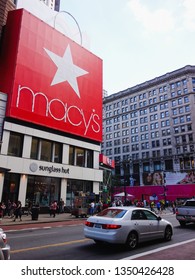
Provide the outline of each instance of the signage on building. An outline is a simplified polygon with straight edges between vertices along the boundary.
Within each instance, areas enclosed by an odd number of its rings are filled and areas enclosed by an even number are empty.
[[[56,167],[53,165],[38,165],[38,164],[34,162],[32,163],[31,163],[29,167],[30,171],[34,173],[34,172],[38,172],[37,171],[51,174],[52,173],[65,174],[69,174],[70,172],[69,168],[60,167]]]
[[[115,164],[114,160],[110,159],[106,156],[102,154],[101,155],[100,153],[99,158],[100,165],[102,165],[106,167],[108,167],[114,169],[115,168]]]
[[[71,134],[101,142],[102,138],[102,60],[67,37],[31,14],[23,9],[19,9],[9,13],[4,35],[0,57],[0,70],[1,74],[0,83],[0,91],[8,94],[8,103],[6,115],[11,117]]]

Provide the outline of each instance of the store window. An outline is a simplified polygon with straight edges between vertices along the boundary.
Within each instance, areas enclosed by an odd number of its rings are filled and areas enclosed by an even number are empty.
[[[93,192],[93,183],[89,181],[75,180],[68,180],[67,185],[67,195],[66,206],[71,208],[75,205],[74,204],[76,197],[77,197],[82,194],[82,196],[87,196],[89,200],[94,200],[95,198]]]
[[[10,135],[8,147],[8,155],[12,156],[21,157],[22,157],[23,142],[24,136],[21,134],[13,132],[10,132]]]
[[[3,192],[2,201],[4,201],[4,203],[7,203],[9,199],[12,202],[17,202],[18,198],[18,194],[20,178],[20,174],[10,173],[5,173],[4,183]]]
[[[51,203],[53,201],[57,201],[57,203],[60,199],[60,179],[58,178],[47,177],[35,176],[28,176],[27,190],[26,195],[26,203],[30,202],[34,205],[38,205],[41,207],[48,207]]]

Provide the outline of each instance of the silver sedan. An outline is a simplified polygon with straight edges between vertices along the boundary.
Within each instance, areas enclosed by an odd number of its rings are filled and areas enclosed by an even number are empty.
[[[92,239],[97,243],[105,242],[115,244],[124,244],[130,249],[134,249],[139,243],[151,240],[158,239],[163,239],[167,241],[171,240],[173,233],[173,229],[172,224],[149,210],[144,208],[132,207],[110,207],[95,215],[90,217],[86,220],[84,229],[84,233],[85,237]]]
[[[10,258],[10,246],[7,244],[6,233],[5,234],[2,228],[0,228],[0,260],[9,260]]]

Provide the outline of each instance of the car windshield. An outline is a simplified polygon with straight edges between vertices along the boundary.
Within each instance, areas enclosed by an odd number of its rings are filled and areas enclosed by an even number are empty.
[[[188,201],[186,201],[185,206],[190,206],[194,207],[195,205],[195,199],[194,201],[190,200]]]
[[[114,218],[122,218],[127,211],[122,209],[108,209],[110,208],[106,209],[97,214],[97,216],[107,217]]]

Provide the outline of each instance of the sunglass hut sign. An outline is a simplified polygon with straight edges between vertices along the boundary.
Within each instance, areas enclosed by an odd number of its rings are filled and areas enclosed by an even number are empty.
[[[18,10],[12,15],[21,19],[21,26],[13,25],[10,31],[14,34],[18,34],[18,48],[14,81],[12,96],[8,114],[13,117],[28,121],[87,138],[91,138],[100,142],[102,137],[102,61],[97,57],[68,38],[30,14],[23,10]]]

